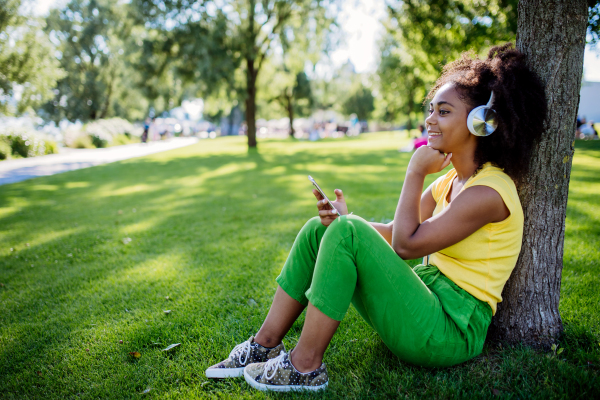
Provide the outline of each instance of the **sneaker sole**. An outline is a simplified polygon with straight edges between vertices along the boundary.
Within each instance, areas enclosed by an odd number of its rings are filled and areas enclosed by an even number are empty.
[[[247,383],[254,388],[263,391],[275,391],[279,392],[300,391],[307,390],[312,391],[316,391],[323,390],[328,387],[328,382],[324,383],[323,385],[317,386],[287,385],[272,385],[264,384],[257,382],[251,378],[249,374],[244,370],[244,377]]]
[[[205,371],[206,378],[226,378],[241,377],[244,373],[244,366],[239,368],[210,368]]]

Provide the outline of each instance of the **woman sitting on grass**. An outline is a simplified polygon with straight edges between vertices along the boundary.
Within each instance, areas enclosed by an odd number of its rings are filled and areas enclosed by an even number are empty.
[[[515,266],[522,243],[523,214],[514,182],[520,182],[527,172],[533,144],[541,134],[546,113],[545,93],[538,77],[527,67],[525,57],[509,44],[491,49],[486,60],[473,59],[466,54],[459,60],[446,66],[430,93],[429,115],[427,119],[428,145],[418,149],[410,160],[393,222],[386,224],[370,223],[357,216],[350,215],[341,190],[336,190],[335,208],[343,215],[339,217],[317,193],[319,216],[309,220],[299,233],[277,281],[279,285],[269,312],[256,336],[235,347],[227,359],[207,369],[206,376],[212,378],[243,376],[251,386],[263,390],[324,389],[328,383],[328,373],[322,361],[326,349],[351,303],[399,359],[419,366],[442,367],[461,363],[481,353],[488,328],[505,284]],[[308,308],[300,339],[292,352],[287,353],[281,341],[306,306]],[[422,193],[425,177],[439,172],[451,163],[454,168],[439,178]],[[402,260],[427,257],[428,262],[413,269]]]

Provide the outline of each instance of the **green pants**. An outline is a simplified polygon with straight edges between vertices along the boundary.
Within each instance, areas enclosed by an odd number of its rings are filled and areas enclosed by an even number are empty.
[[[311,303],[330,318],[341,321],[352,303],[359,313],[379,335],[391,351],[403,360],[416,365],[434,367],[450,366],[467,360],[481,353],[492,313],[488,304],[475,298],[455,284],[432,265],[419,265],[413,269],[400,258],[383,238],[368,222],[357,216],[343,216],[338,218],[328,227],[322,225],[318,217],[309,220],[299,233],[277,282],[286,293],[304,305]]]

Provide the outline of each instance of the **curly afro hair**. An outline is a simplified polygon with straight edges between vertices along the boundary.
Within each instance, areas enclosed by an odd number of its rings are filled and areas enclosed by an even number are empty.
[[[445,66],[441,75],[426,98],[431,99],[439,88],[447,83],[453,83],[462,99],[471,109],[487,103],[492,90],[495,98],[492,107],[497,113],[498,128],[492,135],[485,137],[477,137],[478,142],[475,154],[475,161],[480,169],[485,162],[490,162],[503,169],[517,184],[521,183],[528,170],[534,144],[540,137],[543,131],[547,112],[547,105],[544,87],[539,78],[527,65],[525,55],[514,49],[513,44],[509,43],[490,48],[487,59],[473,58],[471,53],[463,53],[460,59]]]

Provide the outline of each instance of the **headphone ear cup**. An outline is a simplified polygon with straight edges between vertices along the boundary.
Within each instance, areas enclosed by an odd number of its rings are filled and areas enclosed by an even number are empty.
[[[486,105],[482,106],[479,106],[473,109],[469,114],[467,120],[467,126],[470,132],[476,136],[489,136],[497,129],[497,123],[496,112]]]

